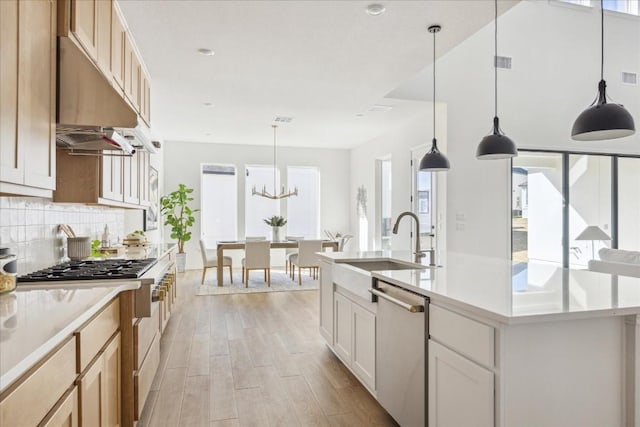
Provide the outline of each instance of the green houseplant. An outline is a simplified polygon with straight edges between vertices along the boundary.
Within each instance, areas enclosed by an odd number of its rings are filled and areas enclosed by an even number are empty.
[[[265,217],[264,222],[272,227],[272,241],[276,241],[276,242],[280,240],[279,235],[279,231],[282,226],[286,225],[287,221],[284,217],[276,215],[266,218]]]
[[[200,209],[192,209],[189,205],[194,199],[190,196],[193,191],[193,189],[187,187],[183,184],[179,184],[179,188],[165,196],[161,197],[160,202],[161,212],[165,217],[164,226],[169,225],[171,228],[171,238],[177,240],[178,249],[177,264],[178,271],[183,272],[186,262],[186,254],[184,250],[184,244],[191,239],[192,234],[190,229],[195,222],[195,218],[194,214]]]

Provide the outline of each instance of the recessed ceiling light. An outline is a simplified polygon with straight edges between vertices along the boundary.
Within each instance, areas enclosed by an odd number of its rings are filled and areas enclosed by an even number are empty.
[[[274,122],[279,123],[290,123],[293,121],[293,117],[283,116],[277,116],[274,118]]]
[[[201,48],[197,50],[197,52],[204,56],[212,56],[216,53],[212,50],[207,48]]]
[[[381,4],[373,3],[375,4],[371,4],[366,7],[366,13],[372,16],[376,16],[380,15],[386,11],[386,8]]]
[[[207,136],[211,136],[212,134],[208,132],[203,135]]]
[[[377,104],[370,107],[368,111],[373,112],[384,112],[389,111],[393,109],[393,106],[385,105],[381,105]]]
[[[214,105],[213,103],[209,102],[204,102],[203,105],[209,107],[213,107]]]
[[[356,117],[360,117],[359,118],[364,116],[364,114],[360,113],[356,114]]]

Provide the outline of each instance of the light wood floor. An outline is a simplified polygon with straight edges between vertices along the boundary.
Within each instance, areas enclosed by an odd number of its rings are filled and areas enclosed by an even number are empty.
[[[180,276],[178,304],[161,342],[162,360],[139,426],[343,426],[393,426],[397,425],[326,346],[318,331],[318,291],[281,292],[209,296],[195,296],[202,272],[190,271]]]

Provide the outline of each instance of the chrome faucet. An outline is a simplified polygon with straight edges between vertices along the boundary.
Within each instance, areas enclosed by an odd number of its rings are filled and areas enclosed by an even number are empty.
[[[415,263],[421,263],[421,258],[425,257],[427,251],[430,255],[429,266],[435,266],[435,249],[431,248],[425,251],[421,250],[420,241],[420,222],[418,216],[414,213],[409,211],[405,211],[400,214],[397,219],[393,227],[392,232],[394,234],[398,234],[398,230],[401,219],[405,216],[411,216],[415,220],[416,224],[416,236],[415,259]]]

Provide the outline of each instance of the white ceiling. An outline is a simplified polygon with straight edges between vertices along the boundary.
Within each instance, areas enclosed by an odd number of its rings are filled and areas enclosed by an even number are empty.
[[[438,57],[493,20],[493,0],[407,1],[383,1],[387,12],[376,17],[364,13],[369,1],[180,1],[118,0],[152,80],[152,121],[154,134],[166,140],[243,144],[272,144],[271,125],[275,116],[294,116],[293,122],[281,126],[278,133],[278,146],[349,148],[363,143],[419,114],[427,114],[425,102],[384,98],[389,92],[431,63],[433,37],[425,30],[428,25],[439,23],[444,29],[437,36]],[[367,111],[375,104],[394,106],[390,112]],[[202,56],[196,52],[200,47],[215,50],[215,56]],[[500,13],[513,6],[517,1],[500,1]],[[203,106],[205,102],[214,103],[212,107]]]

